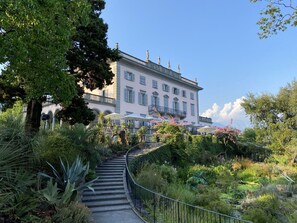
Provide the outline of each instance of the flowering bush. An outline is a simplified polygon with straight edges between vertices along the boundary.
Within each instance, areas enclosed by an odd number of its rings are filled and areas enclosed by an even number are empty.
[[[160,141],[165,142],[176,142],[176,140],[180,140],[180,134],[186,133],[186,130],[184,126],[175,122],[173,118],[170,122],[162,121],[164,122],[157,123],[154,127],[155,130],[156,128],[156,132],[154,134],[154,138],[158,138]]]
[[[221,128],[217,128],[215,132],[215,135],[219,141],[221,141],[226,147],[228,146],[232,146],[232,144],[237,144],[238,134],[239,136],[240,130],[230,127],[226,126],[228,127]]]

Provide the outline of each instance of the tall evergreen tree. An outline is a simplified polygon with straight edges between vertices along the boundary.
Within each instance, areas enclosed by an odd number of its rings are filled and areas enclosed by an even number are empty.
[[[119,59],[119,55],[118,50],[109,48],[107,42],[107,35],[108,25],[100,18],[101,12],[105,6],[105,2],[102,0],[91,0],[92,8],[89,16],[90,22],[85,26],[78,26],[76,35],[73,36],[72,40],[73,46],[68,52],[66,57],[69,65],[69,73],[74,76],[78,93],[72,100],[71,104],[65,107],[56,115],[64,121],[67,121],[71,124],[78,123],[89,124],[95,117],[91,109],[88,108],[86,103],[83,98],[84,89],[88,89],[92,90],[97,89],[102,89],[104,86],[112,84],[112,80],[114,76],[109,65],[110,61],[115,61]]]

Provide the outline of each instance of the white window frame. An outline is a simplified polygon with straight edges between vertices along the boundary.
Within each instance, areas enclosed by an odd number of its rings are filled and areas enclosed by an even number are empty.
[[[138,82],[142,85],[146,85],[146,77],[142,75],[140,75],[140,82]]]

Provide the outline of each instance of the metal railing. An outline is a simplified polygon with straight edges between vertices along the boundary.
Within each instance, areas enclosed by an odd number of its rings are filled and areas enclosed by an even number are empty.
[[[166,114],[176,116],[180,116],[178,117],[185,118],[187,116],[187,112],[186,111],[182,111],[178,109],[174,109],[166,107],[154,105],[150,105],[149,107],[148,105],[148,109],[149,113],[158,112],[163,115]]]
[[[209,210],[196,206],[191,205],[168,197],[150,190],[136,183],[129,168],[129,161],[131,157],[130,153],[138,149],[137,146],[129,150],[126,154],[126,180],[131,200],[132,200],[134,207],[138,212],[147,222],[159,223],[252,223],[251,221],[247,221],[213,211]]]

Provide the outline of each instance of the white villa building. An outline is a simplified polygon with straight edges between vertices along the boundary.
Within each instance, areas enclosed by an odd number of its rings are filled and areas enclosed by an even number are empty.
[[[99,112],[104,112],[105,114],[116,113],[124,115],[134,114],[145,118],[149,116],[157,119],[161,117],[165,119],[173,118],[178,122],[189,126],[189,128],[197,128],[203,126],[212,124],[212,119],[199,116],[199,93],[203,88],[198,85],[197,81],[193,81],[181,76],[180,69],[173,71],[169,63],[167,68],[161,65],[160,60],[156,63],[150,61],[148,51],[145,61],[132,56],[124,52],[120,52],[121,58],[119,61],[111,63],[112,72],[115,74],[113,84],[108,86],[101,90],[85,91],[84,97],[87,102],[89,107],[93,110],[97,119]],[[48,114],[50,118],[48,122],[52,128],[57,120],[54,115],[61,109],[58,105],[48,103],[43,106],[43,113]]]

